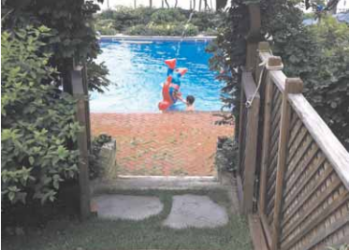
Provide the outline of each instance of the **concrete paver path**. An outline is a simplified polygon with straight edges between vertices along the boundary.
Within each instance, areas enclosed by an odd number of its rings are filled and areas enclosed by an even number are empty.
[[[183,195],[177,195],[173,196],[173,201],[170,213],[163,223],[164,226],[176,229],[184,229],[188,227],[205,228],[213,228],[223,226],[228,223],[229,219],[226,209],[212,201],[208,196],[202,195],[196,195],[187,194]],[[108,194],[106,195],[99,195],[92,199],[97,208],[98,217],[106,219],[117,219],[134,220],[139,221],[158,214],[162,211],[164,206],[157,197],[145,196]]]
[[[176,229],[181,229],[189,227],[206,228],[213,228],[223,226],[228,223],[229,219],[225,208],[215,203],[207,196],[195,195],[191,195],[188,194],[184,195],[173,196],[173,203],[170,214],[163,224],[166,226]]]
[[[147,218],[151,216],[159,214],[163,210],[163,205],[157,197],[140,196],[122,195],[115,195],[110,194],[106,195],[99,195],[93,199],[93,203],[96,204],[97,209],[98,217],[108,219],[117,219],[138,220],[142,220]]]

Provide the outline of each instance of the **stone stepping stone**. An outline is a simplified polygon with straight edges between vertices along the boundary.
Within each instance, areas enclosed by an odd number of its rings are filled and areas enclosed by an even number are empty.
[[[149,196],[143,196],[121,195],[101,195],[93,198],[92,202],[96,205],[98,216],[99,218],[110,219],[115,219],[136,220],[134,221],[142,220],[155,215],[159,214],[163,209],[163,205],[159,199],[160,198]]]
[[[226,225],[229,220],[227,212],[225,208],[219,205],[214,202],[207,196],[191,195],[188,194],[186,195],[173,196],[173,204],[169,215],[162,224],[175,229],[183,229],[188,227],[205,228],[213,228]]]

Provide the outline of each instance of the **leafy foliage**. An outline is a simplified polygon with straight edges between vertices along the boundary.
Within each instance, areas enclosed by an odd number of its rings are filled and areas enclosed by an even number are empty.
[[[111,136],[104,134],[102,134],[97,137],[93,138],[91,148],[91,153],[89,156],[89,169],[90,179],[94,179],[98,177],[100,177],[103,172],[102,165],[101,167],[100,160],[100,152],[103,145],[111,141]]]
[[[296,7],[297,1],[290,1],[260,0],[262,23],[261,40],[268,40],[271,44],[273,53],[282,57],[285,67],[285,74],[292,77],[298,76],[302,78],[305,84],[304,94],[342,142],[349,150],[349,97],[348,46],[349,40],[348,35],[349,29],[346,24],[340,24],[331,18],[323,18],[319,26],[306,27],[302,25],[303,13]],[[228,27],[222,27],[215,42],[207,49],[215,54],[211,59],[211,68],[219,73],[218,78],[226,82],[226,87],[222,88],[223,98],[227,106],[234,106],[234,114],[238,121],[239,101],[239,86],[241,75],[241,70],[245,63],[246,57],[246,47],[249,22],[247,7],[250,2],[242,0],[232,0],[228,18],[221,23],[229,23]]]
[[[112,19],[97,19],[95,23],[94,24],[95,29],[99,32],[104,35],[115,35],[117,34],[117,30],[114,27],[114,20]]]
[[[55,86],[53,75],[57,73],[55,69],[47,65],[51,55],[39,52],[45,45],[43,38],[50,39],[50,32],[45,26],[37,28],[30,27],[14,30],[11,34],[6,31],[2,32],[1,43],[1,86],[2,90],[1,107],[1,151],[2,155],[1,162],[2,197],[12,202],[20,201],[25,202],[26,197],[39,199],[43,202],[48,200],[53,201],[60,185],[59,183],[65,179],[74,177],[77,172],[77,166],[78,154],[76,150],[69,150],[66,145],[67,140],[76,141],[76,135],[80,128],[74,119],[75,109],[74,110],[75,101],[68,95],[62,93]]]
[[[134,26],[127,30],[125,33],[129,35],[136,35],[155,36],[180,36],[182,35],[184,30],[185,30],[185,25],[181,23],[173,24],[162,24],[158,25],[154,24],[150,23],[152,24],[146,25],[146,26],[141,24],[139,25]],[[189,24],[186,28],[185,35],[188,36],[194,36],[198,34],[198,29],[195,25]]]
[[[224,13],[221,17],[217,38],[207,47],[207,51],[214,55],[210,58],[210,66],[211,70],[217,71],[217,79],[225,82],[226,86],[222,88],[222,96],[221,98],[224,103],[222,109],[226,108],[230,109],[233,108],[233,116],[224,117],[225,120],[235,120],[237,124],[239,120],[240,90],[240,85],[242,69],[245,63],[246,49],[246,42],[245,38],[247,35],[249,27],[248,12],[247,6],[243,4],[242,0],[237,1],[232,1],[232,6],[229,11]],[[238,136],[238,125],[235,131],[235,136]]]
[[[89,83],[93,83],[94,84],[89,84],[89,89],[103,93],[106,88],[110,85],[111,81],[107,78],[108,70],[104,63],[104,62],[99,63],[99,64],[92,60],[88,60],[86,65],[88,74],[87,73],[88,81]]]
[[[216,156],[215,157],[215,164],[218,171],[222,171],[235,172],[238,168],[238,146],[237,142],[227,137],[219,137],[218,139]]]
[[[311,75],[307,78],[306,91],[305,93],[311,103],[337,136],[344,144],[349,151],[349,27],[345,24],[337,22],[334,18],[329,17],[322,19],[321,25],[312,26],[310,29],[317,42],[317,47],[319,52],[317,60],[318,64]]]
[[[349,149],[349,56],[349,27],[345,24],[338,23],[334,18],[324,16],[319,25],[304,27],[302,24],[302,13],[291,4],[276,4],[268,7],[264,19],[264,32],[270,34],[273,38],[272,43],[273,53],[282,57],[285,67],[285,73],[290,76],[300,76],[304,82],[305,86],[304,94],[312,105],[330,127],[331,129],[342,142],[347,149]],[[281,15],[275,15],[276,12]]]
[[[100,31],[104,35],[108,35],[101,30],[102,26],[101,24],[105,22],[105,20],[110,20],[109,24],[113,25],[108,27],[115,29],[116,32],[123,32],[130,27],[142,24],[146,24],[149,23],[152,15],[155,11],[155,9],[141,7],[136,9],[131,8],[122,6],[117,6],[115,10],[106,10],[101,13],[96,15],[96,29]]]
[[[188,19],[192,11],[178,8],[158,9],[146,8],[142,7],[135,9],[117,6],[116,10],[107,10],[96,16],[95,28],[103,35],[113,35],[117,33],[123,33],[131,35],[181,35]],[[187,28],[186,36],[194,36],[200,33],[213,35],[216,34],[215,29],[217,25],[219,14],[208,12],[204,13],[198,12],[194,12],[191,22]]]
[[[17,28],[24,28],[29,24],[38,27],[42,25],[48,27],[51,31],[52,35],[45,39],[46,46],[42,49],[51,54],[49,65],[58,68],[59,76],[63,77],[69,74],[74,64],[83,64],[96,58],[100,51],[98,40],[92,23],[93,19],[93,14],[99,10],[99,6],[92,0],[85,1],[81,0],[62,0],[58,1],[52,0],[18,0],[14,1],[2,1],[2,16],[7,15],[2,20],[2,29],[10,31]],[[102,82],[90,82],[90,85],[98,84]],[[103,82],[103,85],[107,85],[109,82]],[[86,72],[89,74],[94,74],[94,72]],[[104,0],[96,0],[101,2]]]
[[[158,11],[154,12],[151,16],[151,17],[150,21],[155,24],[167,24],[175,22],[184,22],[186,21],[186,17],[184,14],[183,15],[179,9],[159,9]]]

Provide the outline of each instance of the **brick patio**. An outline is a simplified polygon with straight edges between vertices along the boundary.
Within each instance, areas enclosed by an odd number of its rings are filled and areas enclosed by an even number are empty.
[[[193,113],[179,112],[172,112],[163,114],[133,114],[95,113],[91,114],[91,125],[93,135],[104,133],[108,134],[115,138],[117,142],[117,160],[118,168],[116,173],[120,175],[189,175],[206,176],[215,174],[214,165],[214,160],[217,140],[218,136],[232,136],[234,130],[232,125],[215,125],[214,121],[221,119],[208,112],[197,112]]]

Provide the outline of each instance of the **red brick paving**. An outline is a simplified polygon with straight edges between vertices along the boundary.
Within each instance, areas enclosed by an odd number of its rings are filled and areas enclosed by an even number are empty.
[[[215,174],[214,161],[217,140],[218,136],[233,136],[234,127],[230,125],[215,125],[214,121],[221,119],[208,112],[173,112],[162,114],[146,114],[142,113],[132,114],[98,113],[91,114],[91,124],[93,136],[103,133],[108,134],[115,138],[117,143],[117,153],[118,175],[193,175],[202,176]]]

